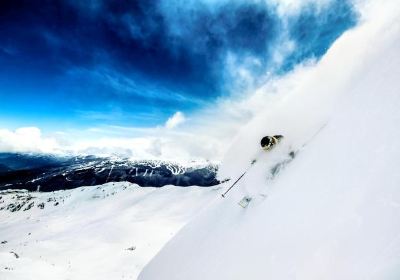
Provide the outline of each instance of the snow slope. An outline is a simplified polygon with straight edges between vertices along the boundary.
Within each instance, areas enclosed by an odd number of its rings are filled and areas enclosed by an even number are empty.
[[[186,188],[171,186],[160,188],[142,188],[134,184],[125,182],[78,188],[71,190],[43,193],[30,193],[22,191],[0,191],[0,280],[53,279],[136,279],[141,269],[177,231],[215,197],[215,188],[190,187]]]
[[[210,207],[184,227],[141,272],[139,280],[252,279],[333,279],[337,280],[376,279],[400,279],[400,102],[400,1],[374,1],[361,6],[362,20],[359,26],[343,35],[332,47],[321,61],[315,65],[302,68],[277,84],[285,89],[296,80],[295,89],[267,106],[266,111],[242,130],[227,155],[220,171],[220,178],[236,178],[258,152],[258,140],[265,134],[283,134],[287,137],[272,153],[259,155],[259,161],[227,198],[214,201]],[[245,210],[236,204],[244,194],[251,194],[254,199]],[[271,176],[271,168],[281,161],[287,163],[276,176]],[[291,150],[297,153],[293,160],[287,155]]]

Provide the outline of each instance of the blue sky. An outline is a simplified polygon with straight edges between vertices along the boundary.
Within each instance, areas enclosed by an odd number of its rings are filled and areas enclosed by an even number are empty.
[[[127,0],[123,1],[106,0],[74,1],[67,0],[37,1],[4,0],[0,5],[0,126],[11,129],[23,126],[35,126],[50,131],[69,129],[80,129],[105,125],[136,127],[150,127],[164,124],[169,117],[179,110],[189,115],[198,110],[213,106],[215,100],[245,91],[263,81],[266,72],[273,76],[285,74],[298,64],[309,59],[318,59],[324,54],[337,37],[356,24],[357,15],[349,1],[324,1],[321,5],[311,1],[292,12],[282,13],[279,9],[278,1],[214,1],[210,0],[188,1]],[[245,69],[253,77],[251,81],[239,79],[236,69]]]

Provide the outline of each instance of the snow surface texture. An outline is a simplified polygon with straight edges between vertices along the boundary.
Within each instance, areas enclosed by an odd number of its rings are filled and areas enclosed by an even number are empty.
[[[43,193],[29,193],[25,191],[0,191],[0,280],[55,279],[65,280],[70,279],[136,279],[141,269],[176,232],[216,196],[216,188],[203,188],[199,187],[181,188],[173,186],[167,186],[163,188],[142,188],[132,183],[109,183],[104,185],[78,188],[71,190]]]
[[[400,279],[400,146],[399,142],[400,106],[400,1],[375,1],[361,6],[362,23],[336,41],[327,54],[318,64],[298,70],[276,85],[285,89],[295,80],[299,83],[289,92],[268,107],[265,112],[241,131],[220,169],[221,178],[237,178],[258,153],[257,148],[259,139],[266,134],[284,134],[285,138],[279,147],[267,154],[258,155],[259,160],[227,197],[214,202],[208,209],[185,226],[142,271],[139,280],[252,279],[319,279],[349,280],[364,279]],[[237,203],[245,194],[254,197],[246,209],[239,207]],[[284,163],[279,173],[273,168],[280,162]],[[296,152],[293,160],[288,154],[290,150]]]

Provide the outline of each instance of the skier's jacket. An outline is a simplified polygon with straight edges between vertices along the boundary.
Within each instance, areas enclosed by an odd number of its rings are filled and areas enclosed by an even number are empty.
[[[261,139],[261,143],[260,143],[262,148],[266,151],[267,151],[271,150],[274,146],[280,142],[283,137],[282,135],[275,135],[273,136],[266,136]]]

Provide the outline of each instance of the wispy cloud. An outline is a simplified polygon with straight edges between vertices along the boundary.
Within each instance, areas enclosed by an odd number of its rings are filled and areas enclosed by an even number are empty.
[[[169,129],[173,129],[180,125],[186,121],[186,119],[185,115],[181,112],[178,111],[172,116],[168,119],[165,125],[166,128]]]

